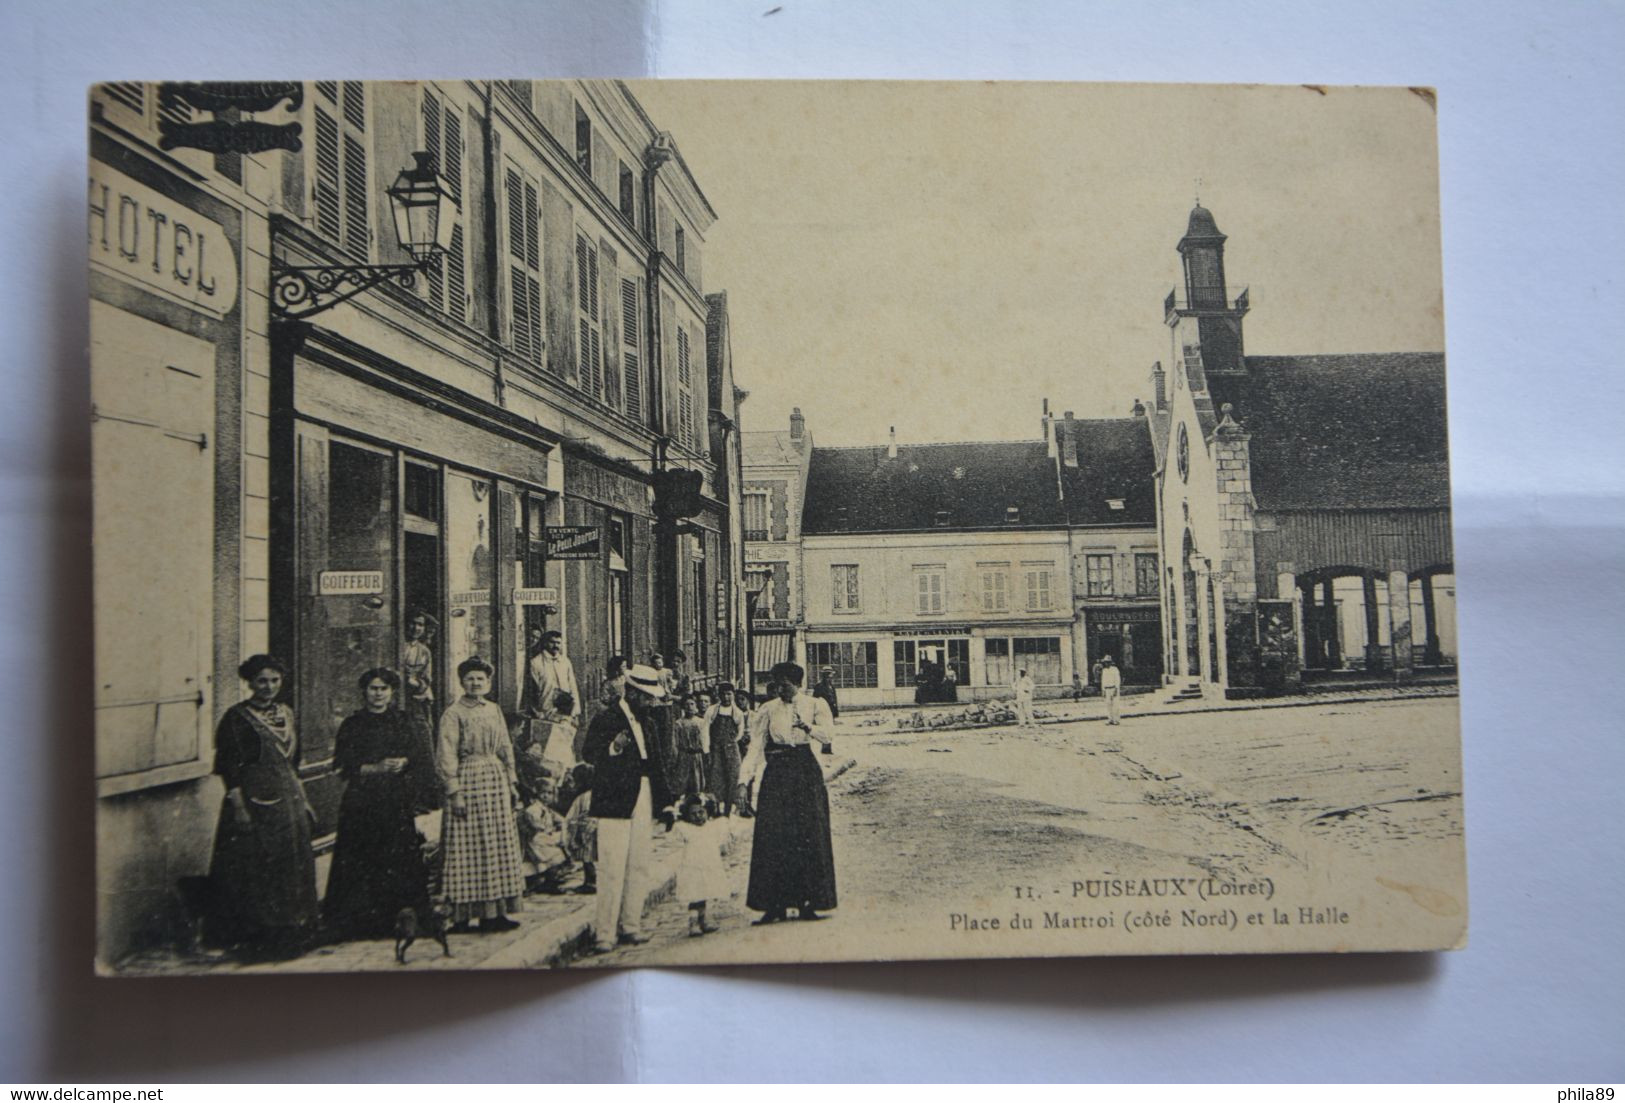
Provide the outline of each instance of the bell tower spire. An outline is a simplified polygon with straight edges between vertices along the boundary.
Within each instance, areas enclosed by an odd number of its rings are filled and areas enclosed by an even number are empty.
[[[1249,307],[1248,293],[1244,290],[1233,300],[1229,297],[1224,262],[1225,235],[1218,228],[1213,214],[1197,202],[1190,213],[1186,230],[1177,247],[1182,259],[1184,289],[1171,291],[1165,302],[1165,316],[1173,337],[1173,363],[1186,365],[1188,375],[1208,372],[1237,373],[1244,371],[1242,333],[1242,320]]]

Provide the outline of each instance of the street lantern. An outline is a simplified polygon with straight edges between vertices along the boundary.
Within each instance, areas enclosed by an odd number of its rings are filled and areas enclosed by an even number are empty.
[[[271,309],[280,320],[306,319],[381,284],[392,282],[408,290],[414,286],[418,272],[430,270],[449,249],[456,222],[457,205],[445,181],[435,172],[433,154],[422,150],[413,153],[414,165],[401,171],[387,191],[398,243],[412,258],[412,263],[394,264],[350,263],[330,265],[290,266],[272,258]]]
[[[420,266],[429,264],[441,253],[449,251],[456,215],[456,204],[449,190],[434,168],[432,154],[426,150],[413,153],[415,165],[401,171],[387,193],[391,202],[397,238],[401,246],[417,260]]]

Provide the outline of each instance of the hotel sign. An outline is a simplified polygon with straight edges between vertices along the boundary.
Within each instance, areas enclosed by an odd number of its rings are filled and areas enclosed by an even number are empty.
[[[168,300],[220,318],[232,310],[238,295],[238,273],[236,255],[223,227],[182,204],[105,165],[92,162],[89,179],[89,249],[91,266],[124,281],[134,282]]]

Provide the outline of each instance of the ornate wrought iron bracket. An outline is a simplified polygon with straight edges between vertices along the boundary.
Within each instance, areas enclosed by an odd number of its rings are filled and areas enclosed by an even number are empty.
[[[272,262],[271,308],[274,314],[282,319],[303,319],[344,302],[374,287],[390,282],[409,290],[414,286],[417,274],[431,266],[432,260],[422,264],[357,264],[322,266],[289,266]]]

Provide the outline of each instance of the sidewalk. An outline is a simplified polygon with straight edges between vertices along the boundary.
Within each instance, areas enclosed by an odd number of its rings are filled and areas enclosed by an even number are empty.
[[[1404,700],[1459,696],[1459,687],[1453,683],[1430,683],[1372,688],[1350,688],[1283,697],[1234,700],[1201,698],[1182,701],[1169,701],[1170,690],[1131,694],[1122,697],[1121,714],[1123,721],[1152,717],[1277,708],[1312,707],[1370,701]],[[852,711],[843,719],[842,728],[855,734],[979,730],[1014,726],[1008,723],[947,723],[932,726],[929,718],[972,708],[974,703],[918,706],[910,705]],[[1092,697],[1080,700],[1056,699],[1040,701],[1034,709],[1035,722],[1042,725],[1106,721],[1106,704],[1103,698]],[[917,712],[927,717],[926,727],[898,727],[900,720]]]
[[[404,967],[395,962],[393,940],[359,940],[324,946],[291,961],[243,965],[222,954],[191,955],[172,950],[151,952],[126,960],[117,971],[123,975],[258,975],[295,973],[394,972],[433,970],[554,968],[580,958],[590,946],[596,895],[530,895],[524,899],[516,930],[499,934],[453,934],[449,940],[452,956],[443,956],[438,944],[431,939],[419,940],[410,947]],[[646,912],[666,902],[673,892],[682,848],[678,837],[656,828]],[[732,818],[725,853],[751,837],[755,820]],[[838,756],[820,759],[827,781],[832,781],[856,764],[854,759]]]

